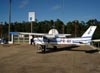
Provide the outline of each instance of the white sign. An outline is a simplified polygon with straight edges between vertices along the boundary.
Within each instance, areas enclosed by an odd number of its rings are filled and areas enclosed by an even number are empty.
[[[29,12],[28,22],[29,21],[30,22],[35,21],[35,12]]]

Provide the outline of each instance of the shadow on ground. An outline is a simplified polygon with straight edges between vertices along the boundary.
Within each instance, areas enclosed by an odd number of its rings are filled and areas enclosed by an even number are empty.
[[[81,46],[79,46],[73,45],[75,46],[70,46],[59,48],[47,48],[45,53],[51,53],[55,52],[66,51],[75,51],[87,53],[94,54],[92,53],[97,53],[99,51],[97,49],[93,50],[92,48],[92,50],[88,50],[78,49],[73,49],[76,48]],[[39,51],[41,52],[37,52],[39,53],[43,53],[45,52]]]

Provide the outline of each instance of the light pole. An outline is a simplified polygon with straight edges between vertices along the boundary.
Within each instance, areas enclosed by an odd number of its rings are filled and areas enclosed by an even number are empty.
[[[11,0],[9,0],[9,21],[8,32],[8,41],[10,41],[10,35],[9,32],[10,34],[10,30],[11,18]]]
[[[64,23],[62,26],[62,31],[64,35]]]
[[[33,24],[31,20],[31,34],[33,31]]]
[[[0,38],[2,38],[2,22],[0,22]]]
[[[76,20],[74,21],[75,27],[75,37],[77,37],[77,25],[78,21]]]

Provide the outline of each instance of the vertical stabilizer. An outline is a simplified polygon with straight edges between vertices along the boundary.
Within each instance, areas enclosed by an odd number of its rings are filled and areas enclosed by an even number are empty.
[[[93,35],[96,28],[96,26],[90,26],[87,30],[82,36],[84,38],[92,38]]]

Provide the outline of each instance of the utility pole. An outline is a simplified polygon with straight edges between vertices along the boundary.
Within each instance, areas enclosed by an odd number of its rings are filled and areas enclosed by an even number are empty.
[[[62,32],[64,35],[64,23],[62,26]]]
[[[0,38],[2,38],[2,22],[0,22]]]
[[[75,27],[75,37],[77,37],[77,25],[78,21],[76,20],[74,21]]]
[[[64,15],[64,0],[62,0],[62,5],[63,13]],[[62,27],[63,35],[64,33],[65,29],[64,25],[65,26],[63,23]]]
[[[33,31],[33,24],[31,20],[31,34]]]
[[[35,22],[35,12],[29,12],[29,16],[28,19],[31,24],[31,31],[30,31],[32,34],[33,30],[33,22]]]
[[[10,34],[10,30],[11,20],[11,0],[9,0],[9,21],[8,32],[8,41],[10,41],[10,35],[9,32]]]

